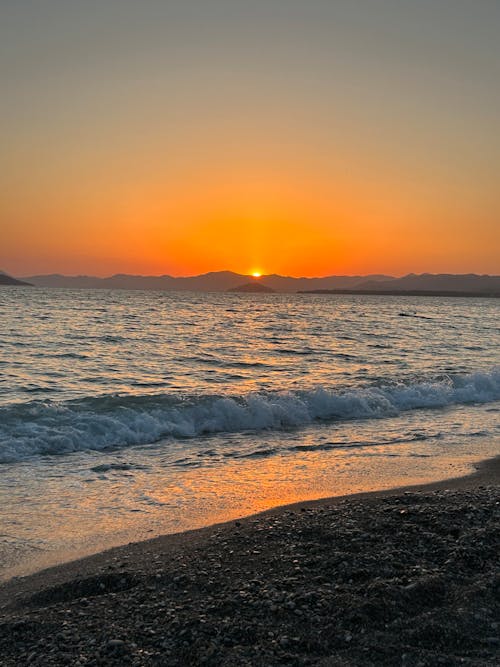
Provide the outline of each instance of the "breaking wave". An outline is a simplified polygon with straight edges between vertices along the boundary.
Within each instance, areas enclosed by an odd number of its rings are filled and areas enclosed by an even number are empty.
[[[500,367],[487,372],[452,376],[426,381],[387,384],[378,386],[343,390],[321,387],[301,391],[254,393],[243,396],[202,395],[176,396],[170,394],[137,396],[104,396],[64,402],[40,401],[0,407],[0,463],[14,462],[40,455],[55,455],[78,451],[101,450],[153,443],[165,438],[194,438],[208,434],[297,428],[321,420],[347,420],[392,417],[404,411],[426,408],[441,408],[455,404],[484,403],[500,400]]]

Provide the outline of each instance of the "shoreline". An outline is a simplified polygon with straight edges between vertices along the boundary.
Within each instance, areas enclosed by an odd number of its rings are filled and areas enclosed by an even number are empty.
[[[3,591],[9,584],[23,581],[54,572],[58,576],[59,572],[76,570],[87,562],[105,560],[107,554],[118,554],[121,550],[140,549],[141,545],[149,545],[157,542],[166,548],[193,542],[214,530],[234,525],[235,521],[242,523],[247,522],[259,517],[283,513],[289,511],[297,511],[303,508],[331,505],[350,499],[356,500],[381,498],[406,492],[431,491],[454,488],[471,488],[479,484],[500,483],[500,455],[470,463],[473,470],[466,474],[423,483],[399,485],[394,487],[336,495],[297,501],[274,506],[267,509],[222,521],[218,521],[196,528],[161,534],[150,538],[140,539],[106,547],[92,553],[79,554],[72,551],[60,551],[61,560],[57,562],[32,561],[35,568],[23,574],[16,574],[0,581],[0,612],[3,606]]]
[[[427,483],[399,486],[386,489],[331,496],[279,505],[250,515],[189,530],[161,535],[144,540],[134,541],[102,550],[96,553],[79,557],[38,569],[26,575],[16,575],[0,583],[0,611],[6,606],[5,599],[11,595],[15,588],[32,592],[36,586],[57,583],[73,576],[82,575],[106,564],[109,559],[116,558],[126,554],[140,554],[147,548],[160,549],[166,553],[171,549],[183,548],[187,545],[194,546],[219,530],[228,530],[237,523],[241,525],[247,524],[258,518],[278,515],[309,508],[318,508],[335,505],[351,500],[356,501],[361,500],[368,501],[407,493],[422,492],[430,493],[443,490],[466,490],[482,485],[500,485],[500,455],[472,463],[474,469],[468,474]]]
[[[122,546],[9,581],[0,586],[0,653],[4,667],[19,665],[158,666],[208,665],[214,667],[253,667],[317,665],[321,667],[430,667],[436,665],[484,667],[497,664],[500,653],[500,482],[500,456],[480,462],[470,475],[437,482],[295,503],[236,520]]]
[[[167,539],[180,533],[197,531],[298,503],[326,501],[330,499],[426,485],[471,475],[481,461],[495,456],[500,450],[500,439],[490,439],[479,447],[470,443],[449,455],[427,456],[432,453],[425,449],[414,460],[412,447],[406,449],[407,461],[382,450],[382,456],[354,458],[351,463],[350,449],[329,459],[316,452],[294,460],[279,457],[271,466],[265,461],[242,460],[223,467],[217,476],[207,476],[202,469],[183,472],[182,481],[189,488],[196,488],[200,498],[206,497],[208,503],[204,506],[192,493],[187,502],[182,501],[183,512],[176,512],[178,503],[173,495],[164,495],[161,477],[150,479],[144,475],[141,480],[148,489],[148,496],[162,502],[144,515],[131,513],[116,524],[105,514],[100,518],[109,519],[101,525],[92,510],[98,507],[95,494],[88,496],[85,505],[91,511],[81,512],[75,504],[76,513],[67,517],[69,524],[65,526],[59,515],[55,514],[56,520],[42,511],[30,518],[34,529],[31,535],[24,530],[21,535],[42,538],[41,548],[31,547],[29,539],[25,549],[4,548],[0,552],[0,586],[12,579],[27,577],[41,571],[86,558],[122,546],[163,537]],[[17,507],[6,498],[5,517],[12,519],[12,537],[15,533]],[[118,491],[129,493],[123,483]],[[74,497],[74,501],[79,504],[80,498]],[[126,496],[122,502],[128,507]],[[137,502],[132,507],[141,507]]]

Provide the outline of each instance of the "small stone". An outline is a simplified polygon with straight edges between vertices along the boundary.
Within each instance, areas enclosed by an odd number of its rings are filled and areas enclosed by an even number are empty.
[[[107,642],[106,646],[106,650],[112,652],[122,653],[126,652],[127,648],[126,644],[123,640],[117,639],[112,639]]]

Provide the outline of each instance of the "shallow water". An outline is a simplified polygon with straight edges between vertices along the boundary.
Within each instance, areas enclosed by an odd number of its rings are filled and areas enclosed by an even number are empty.
[[[2,288],[0,298],[3,330],[0,363],[0,499],[2,510],[0,549],[4,572],[24,571],[36,562],[53,562],[63,553],[88,553],[107,545],[198,526],[296,500],[386,487],[462,474],[473,461],[498,453],[500,436],[500,308],[497,300],[366,296],[207,294]]]

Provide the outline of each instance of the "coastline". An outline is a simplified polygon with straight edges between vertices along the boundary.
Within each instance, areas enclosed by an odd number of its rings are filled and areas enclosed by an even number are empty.
[[[470,475],[427,484],[302,502],[275,508],[235,521],[122,546],[9,581],[0,586],[0,608],[4,617],[0,627],[0,650],[6,664],[69,664],[79,650],[79,664],[214,664],[236,664],[409,665],[446,664],[495,665],[499,647],[497,588],[500,584],[494,561],[498,556],[498,514],[500,495],[500,456],[480,462]],[[450,656],[450,648],[457,639],[443,619],[457,607],[462,616],[451,624],[463,623],[457,656]],[[330,602],[344,611],[331,628],[322,610]],[[395,634],[408,633],[398,647],[388,629],[379,625],[380,617],[389,618]],[[424,623],[430,637],[415,637],[409,627]],[[253,649],[245,639],[245,624],[260,638]],[[18,647],[13,627],[23,626],[23,639]],[[304,622],[314,641],[301,634]],[[89,618],[101,618],[101,624],[90,623]],[[401,519],[408,534],[400,534]],[[144,616],[147,620],[149,631],[144,635]],[[414,552],[427,541],[421,555]],[[184,630],[189,631],[184,640],[178,634]],[[451,633],[445,646],[446,631]],[[370,650],[370,661],[363,661]]]
[[[474,470],[464,475],[421,484],[406,485],[385,489],[333,496],[284,504],[242,517],[212,524],[195,529],[166,534],[105,549],[93,554],[65,561],[39,569],[26,575],[15,576],[0,583],[0,611],[6,607],[6,599],[10,598],[17,588],[20,594],[25,591],[29,594],[45,586],[56,585],[75,576],[85,576],[100,567],[105,567],[110,560],[122,557],[141,557],[145,549],[152,549],[167,554],[170,550],[198,545],[220,530],[229,530],[236,524],[245,525],[261,517],[276,516],[292,511],[300,511],[304,508],[320,508],[324,506],[331,506],[351,500],[375,501],[379,499],[406,493],[421,492],[429,493],[445,490],[467,490],[483,485],[500,485],[500,455],[473,463]]]
[[[243,524],[259,517],[278,514],[288,511],[297,511],[303,508],[311,508],[335,504],[350,499],[356,500],[381,498],[406,492],[435,491],[445,489],[460,489],[473,488],[481,484],[500,484],[500,455],[469,463],[473,470],[465,474],[423,483],[398,485],[394,487],[342,494],[311,499],[302,500],[276,505],[263,510],[221,521],[217,521],[197,528],[166,533],[100,549],[92,553],[77,554],[73,551],[60,553],[61,560],[57,562],[34,561],[34,569],[0,580],[0,612],[4,605],[4,590],[25,581],[54,575],[57,581],[60,574],[64,577],[67,570],[69,576],[85,571],[87,562],[90,568],[97,566],[99,562],[105,562],[108,554],[112,557],[124,551],[142,551],[142,545],[152,545],[156,548],[165,550],[186,544],[196,543],[198,539],[202,540],[213,531],[233,526],[236,521]]]

